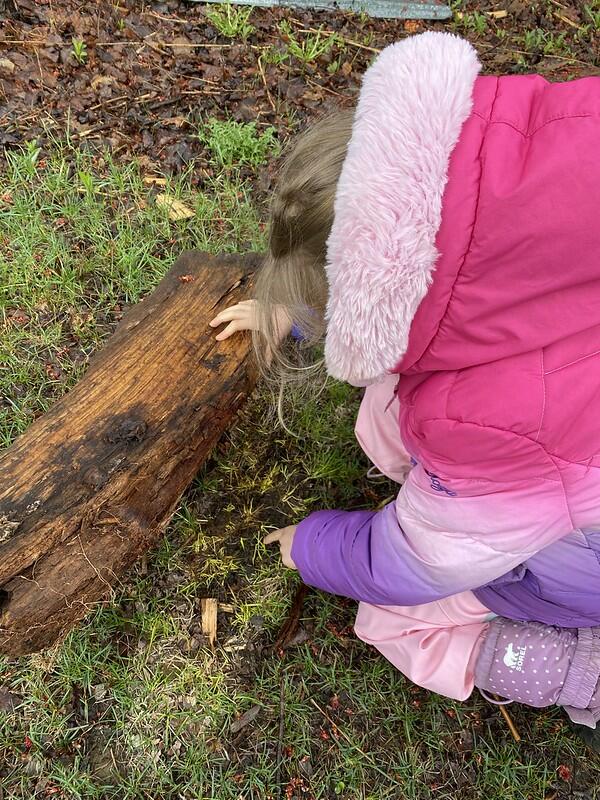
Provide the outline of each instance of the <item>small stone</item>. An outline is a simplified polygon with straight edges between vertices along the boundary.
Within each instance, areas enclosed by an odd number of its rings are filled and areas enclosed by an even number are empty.
[[[7,72],[11,74],[14,73],[16,67],[15,66],[14,62],[7,58],[0,58],[0,70]]]

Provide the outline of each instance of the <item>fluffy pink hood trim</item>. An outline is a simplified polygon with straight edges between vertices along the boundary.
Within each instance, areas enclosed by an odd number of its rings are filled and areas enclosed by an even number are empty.
[[[438,253],[434,244],[441,221],[442,202],[450,156],[472,107],[472,91],[480,66],[475,50],[468,42],[448,33],[426,32],[387,47],[365,74],[348,152],[337,189],[334,223],[328,244],[328,266],[329,294],[325,354],[328,372],[334,377],[354,383],[371,382],[394,370],[406,351],[412,319],[430,284]]]

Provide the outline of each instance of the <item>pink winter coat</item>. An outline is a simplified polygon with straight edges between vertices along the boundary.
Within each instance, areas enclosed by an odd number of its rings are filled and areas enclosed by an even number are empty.
[[[559,587],[550,602],[568,612],[572,599],[578,609],[572,624],[600,624],[600,562],[589,541],[600,528],[600,77],[553,85],[538,76],[480,77],[476,53],[467,42],[446,33],[427,33],[388,47],[365,75],[350,146],[338,188],[328,267],[330,288],[326,358],[332,376],[361,385],[398,373],[398,452],[403,444],[415,463],[395,503],[378,513],[317,512],[298,526],[292,554],[306,582],[369,602],[412,605],[486,585],[507,573],[511,577],[477,593],[486,605],[499,613],[543,619],[545,614],[525,609],[527,596],[511,602],[511,588],[525,576],[528,562],[551,544],[556,549],[530,590],[540,595]],[[579,553],[572,565],[560,554]],[[580,589],[587,597],[574,599]]]

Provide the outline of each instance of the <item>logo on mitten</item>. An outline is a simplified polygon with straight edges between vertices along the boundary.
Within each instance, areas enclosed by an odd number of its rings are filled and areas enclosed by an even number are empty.
[[[510,643],[506,649],[503,661],[506,666],[511,670],[522,671],[524,661],[527,649],[527,646],[519,646],[515,651],[513,643]]]

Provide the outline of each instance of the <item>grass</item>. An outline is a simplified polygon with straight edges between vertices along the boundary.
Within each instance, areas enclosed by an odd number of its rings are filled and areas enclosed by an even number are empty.
[[[253,11],[253,7],[244,7],[234,6],[230,3],[225,3],[214,6],[208,8],[206,17],[209,21],[217,30],[222,35],[228,38],[238,38],[245,42],[254,32],[255,28],[249,21]]]
[[[269,158],[279,154],[279,147],[276,137],[275,127],[269,126],[259,133],[255,122],[241,123],[231,120],[222,120],[211,118],[201,125],[198,135],[199,139],[206,145],[210,152],[214,161],[221,167],[228,171],[244,166],[257,167],[264,163]]]
[[[461,705],[415,688],[373,651],[351,636],[354,604],[314,592],[306,601],[302,622],[304,640],[280,655],[270,647],[289,607],[298,576],[280,568],[276,553],[262,546],[264,532],[297,520],[318,507],[366,507],[393,493],[390,484],[366,482],[366,462],[354,440],[353,425],[359,396],[353,388],[332,383],[320,396],[299,404],[290,398],[287,416],[295,437],[275,427],[267,393],[256,395],[189,489],[160,547],[120,585],[112,601],[100,608],[52,651],[14,661],[0,658],[0,684],[13,694],[14,709],[0,713],[0,779],[5,798],[55,797],[91,800],[147,798],[166,800],[313,798],[352,800],[427,800],[566,797],[572,789],[596,797],[600,767],[571,736],[560,712],[538,713],[517,707],[513,713],[525,743],[516,746],[496,709],[476,698]],[[194,219],[174,221],[153,199],[154,185],[136,164],[116,166],[107,154],[86,153],[64,142],[45,154],[33,144],[11,155],[0,181],[0,433],[5,447],[80,376],[90,355],[107,337],[124,308],[150,291],[182,249],[192,247],[218,251],[264,246],[260,216],[237,172],[240,156],[227,155],[231,128],[212,126],[205,143],[224,171],[198,195],[185,176],[159,188],[195,210]],[[200,599],[211,595],[220,601],[218,645],[213,652],[203,639],[200,623]],[[252,708],[257,716],[236,734],[231,723]],[[574,771],[574,783],[564,783],[556,772],[564,764]],[[250,165],[267,154],[259,149],[246,156]]]
[[[585,15],[589,20],[596,31],[600,31],[600,0],[592,0],[594,1],[584,6]]]
[[[564,31],[558,34],[538,28],[524,32],[523,42],[526,50],[530,52],[541,52],[546,55],[565,53],[570,52],[569,46],[566,42],[567,35]]]
[[[279,25],[279,30],[286,43],[287,53],[304,65],[313,63],[323,56],[329,53],[334,46],[338,44],[338,39],[335,34],[325,33],[321,28],[315,32],[302,32],[305,34],[300,37],[294,33],[292,27],[287,20],[283,20]]]

